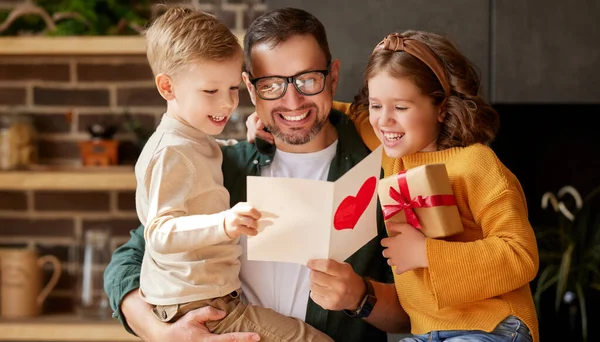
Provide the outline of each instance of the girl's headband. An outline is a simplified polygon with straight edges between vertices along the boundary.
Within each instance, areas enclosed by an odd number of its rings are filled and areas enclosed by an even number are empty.
[[[427,45],[417,40],[402,37],[399,33],[395,33],[387,36],[377,45],[373,51],[373,53],[379,50],[400,51],[404,51],[417,58],[427,65],[434,73],[437,77],[443,88],[446,96],[449,96],[451,92],[451,88],[446,76],[445,70],[440,60]]]

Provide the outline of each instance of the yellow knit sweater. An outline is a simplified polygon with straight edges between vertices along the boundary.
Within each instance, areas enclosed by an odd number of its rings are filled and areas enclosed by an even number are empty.
[[[500,161],[490,148],[479,143],[465,148],[451,148],[444,151],[415,153],[398,160],[384,156],[382,166],[386,176],[425,164],[442,163],[446,165],[465,232],[443,239],[426,239],[426,245],[429,268],[410,271],[394,277],[400,303],[409,316],[412,334],[424,334],[434,330],[476,330],[491,331],[505,318],[510,315],[518,317],[531,329],[533,341],[539,341],[537,316],[529,284],[537,273],[539,263],[536,239],[528,218],[525,196],[518,180]],[[381,145],[368,121],[368,112],[353,120],[366,145],[371,149]],[[334,108],[348,113],[349,103],[334,103]]]

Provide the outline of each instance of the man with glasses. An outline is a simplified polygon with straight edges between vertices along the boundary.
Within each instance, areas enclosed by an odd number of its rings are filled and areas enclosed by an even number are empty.
[[[242,74],[258,116],[274,137],[274,146],[259,140],[254,144],[243,142],[223,149],[224,186],[229,190],[232,204],[246,200],[246,176],[283,177],[303,178],[334,181],[367,156],[370,151],[362,142],[353,125],[344,114],[332,109],[333,96],[337,88],[340,60],[332,60],[323,26],[314,16],[302,10],[287,8],[270,12],[256,19],[245,34],[244,49],[247,71]],[[244,296],[251,303],[271,308],[282,314],[300,318],[338,341],[388,341],[384,331],[397,332],[408,326],[408,319],[398,302],[390,269],[382,255],[381,238],[385,237],[385,228],[381,222],[378,226],[379,235],[341,264],[332,260],[311,260],[307,266],[289,263],[247,261],[244,239],[241,243],[244,248],[240,276]],[[211,335],[202,323],[222,317],[209,307],[192,311],[171,326],[153,321],[148,305],[138,296],[139,274],[144,247],[143,226],[133,232],[130,241],[116,251],[105,273],[105,288],[116,315],[130,332],[134,331],[147,340],[168,341],[208,341],[253,340],[250,334]]]

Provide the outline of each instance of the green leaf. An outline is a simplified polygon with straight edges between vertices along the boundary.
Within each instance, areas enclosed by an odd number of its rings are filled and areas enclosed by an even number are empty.
[[[572,242],[567,249],[563,254],[562,262],[559,269],[559,273],[556,296],[555,301],[555,308],[556,312],[558,312],[562,298],[566,290],[568,284],[569,276],[571,266],[571,262],[574,246]]]
[[[543,270],[538,279],[536,286],[536,290],[534,295],[534,299],[536,307],[539,311],[541,307],[541,295],[550,287],[556,283],[558,279],[556,265],[550,265]],[[538,311],[538,317],[540,314]]]
[[[576,283],[576,285],[575,285],[578,298],[579,298],[580,311],[581,315],[581,323],[583,342],[587,342],[587,331],[588,333],[587,324],[587,316],[586,303],[585,296],[584,292],[580,283]]]

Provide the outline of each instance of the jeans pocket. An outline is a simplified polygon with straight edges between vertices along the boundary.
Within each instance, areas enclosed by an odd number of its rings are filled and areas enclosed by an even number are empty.
[[[501,322],[497,326],[492,333],[498,335],[506,337],[508,341],[515,342],[532,342],[532,337],[529,329],[521,320],[514,316],[509,316]]]

